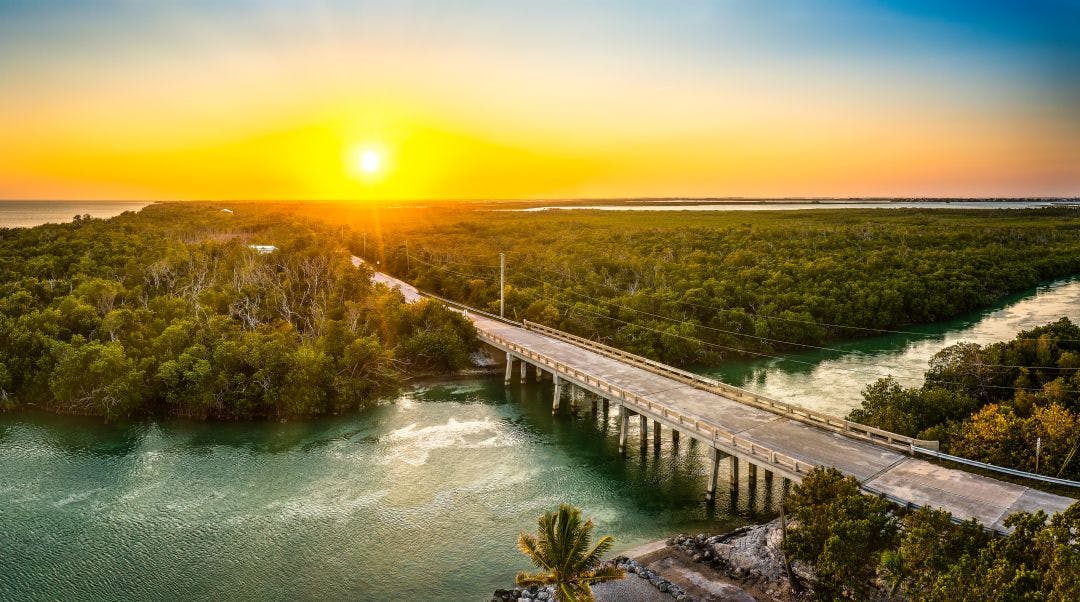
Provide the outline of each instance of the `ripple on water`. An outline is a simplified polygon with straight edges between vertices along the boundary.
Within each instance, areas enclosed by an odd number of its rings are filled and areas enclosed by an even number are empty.
[[[103,426],[85,420],[0,415],[0,488],[7,502],[0,511],[0,599],[187,600],[333,599],[386,600],[402,597],[480,600],[528,565],[513,547],[518,531],[535,529],[536,515],[566,501],[582,506],[603,532],[615,535],[619,546],[628,546],[678,530],[702,530],[703,525],[727,526],[723,512],[711,515],[700,500],[703,480],[690,453],[672,457],[667,446],[660,457],[617,459],[613,431],[585,418],[551,417],[549,384],[505,389],[497,378],[428,389],[402,403],[386,405],[361,414],[299,424],[205,424],[177,422]]]

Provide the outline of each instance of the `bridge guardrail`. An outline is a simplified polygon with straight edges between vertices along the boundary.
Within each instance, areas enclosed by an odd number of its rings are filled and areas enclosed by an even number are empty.
[[[526,327],[524,322],[520,322],[463,304],[438,295],[422,291],[418,289],[420,295],[437,300],[445,304],[463,310],[461,311],[470,312],[508,324],[520,327]]]
[[[1032,479],[1064,486],[1073,487],[1080,487],[1080,481],[1076,481],[1043,475],[999,466],[981,462],[937,451],[916,449],[916,454],[921,454],[941,460],[958,463],[1018,477]]]
[[[522,321],[524,327],[586,348],[709,392],[731,397],[740,402],[795,420],[830,430],[853,438],[871,441],[914,454],[916,449],[938,451],[939,441],[921,440],[854,422],[770,398],[640,356],[582,337],[529,321]]]
[[[458,308],[509,324],[533,330],[601,353],[704,390],[734,398],[739,401],[796,420],[855,438],[886,445],[916,456],[921,454],[936,459],[958,463],[1023,478],[1070,487],[1080,487],[1080,482],[1002,467],[940,452],[938,441],[921,440],[893,433],[780,401],[689,372],[588,339],[526,320],[519,322],[432,294],[420,291],[424,295]],[[735,437],[749,445],[749,449],[764,449],[750,441]],[[781,455],[792,460],[798,468],[812,465]],[[869,493],[891,498],[884,493],[864,487]],[[642,399],[648,408],[657,405]],[[912,505],[897,498],[893,500],[904,505]],[[532,352],[528,352],[534,359],[542,357]],[[575,369],[567,367],[571,372],[582,374]],[[506,345],[513,344],[500,337]],[[627,391],[626,395],[638,396]]]
[[[544,355],[535,352],[498,335],[481,332],[478,337],[493,344],[502,346],[519,356],[546,367],[554,373],[569,376],[597,390],[607,394],[612,399],[639,413],[647,412],[679,425],[683,429],[691,431],[703,440],[710,441],[717,449],[728,450],[753,457],[762,465],[776,467],[794,475],[803,475],[817,465],[803,461],[748,440],[689,415],[677,411],[655,402]]]

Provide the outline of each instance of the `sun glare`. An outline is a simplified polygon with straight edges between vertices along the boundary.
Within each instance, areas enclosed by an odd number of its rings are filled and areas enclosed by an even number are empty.
[[[364,151],[360,154],[359,163],[361,171],[368,174],[373,174],[379,171],[381,164],[381,158],[378,152],[370,149]]]
[[[346,167],[352,176],[369,186],[382,183],[391,170],[390,156],[385,146],[379,143],[367,142],[352,146],[348,151],[346,157]]]

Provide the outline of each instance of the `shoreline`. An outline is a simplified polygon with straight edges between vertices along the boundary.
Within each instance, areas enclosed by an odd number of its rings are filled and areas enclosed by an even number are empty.
[[[400,387],[391,395],[378,398],[371,405],[343,412],[321,414],[309,416],[228,418],[210,417],[204,418],[171,414],[157,414],[151,413],[119,419],[110,419],[100,414],[84,412],[57,411],[51,407],[34,404],[28,404],[6,409],[0,405],[0,415],[18,416],[22,415],[92,420],[103,425],[115,425],[164,420],[208,424],[283,423],[309,422],[359,413],[392,402],[410,387],[421,385],[489,377],[501,375],[501,368],[487,367],[478,367],[443,373],[427,373],[412,375],[402,378]]]
[[[708,535],[701,533],[694,536],[682,534],[641,544],[616,555],[606,562],[625,570],[624,579],[593,585],[596,602],[621,602],[625,600],[641,600],[646,602],[727,600],[739,602],[795,600],[780,544],[782,538],[779,518],[765,523],[745,525],[722,534]],[[517,587],[493,592],[492,602],[531,600],[545,601],[551,599],[551,590]],[[811,576],[807,568],[796,564],[793,570],[797,581],[804,581]]]

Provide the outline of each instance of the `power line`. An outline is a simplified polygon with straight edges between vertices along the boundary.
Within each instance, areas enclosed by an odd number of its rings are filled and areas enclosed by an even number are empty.
[[[483,276],[475,274],[470,274],[453,270],[447,267],[431,263],[413,256],[412,259],[428,266],[471,279],[478,279],[488,281],[492,281],[494,277],[492,276]]]
[[[579,311],[634,327],[641,328],[662,335],[671,336],[715,348],[788,362],[817,367],[817,363],[805,361],[728,346],[685,335],[660,330],[644,325],[623,320],[595,312],[555,299],[556,303],[568,308],[573,311]],[[979,385],[983,388],[989,388],[1019,391],[1042,392],[1042,388],[1015,387],[1000,385]],[[881,378],[893,376],[890,374],[883,374],[848,368],[833,367],[838,370]],[[891,366],[861,362],[853,362],[861,365],[890,370],[905,369]],[[417,260],[435,268],[444,270],[461,275],[470,276],[418,259]],[[945,381],[933,378],[931,382],[965,386],[967,384],[956,381]],[[700,326],[693,323],[665,317],[654,314],[648,314],[691,326]],[[534,278],[527,277],[536,282],[546,285],[551,284]],[[1080,393],[1080,391],[1068,390],[1062,390],[1067,393]],[[980,364],[986,367],[995,366],[987,364]],[[616,304],[605,302],[618,307],[623,307]],[[844,353],[848,353],[841,350],[835,350]],[[581,295],[586,298],[593,299],[587,296]],[[632,308],[623,308],[637,311]]]
[[[574,295],[600,303],[676,323],[683,324],[727,334],[773,343],[796,346],[818,350],[847,354],[852,354],[847,350],[782,340],[717,328],[646,311],[589,296],[569,289],[564,289]],[[979,363],[978,366],[990,368],[1019,368],[1065,370],[1076,370],[1080,368],[1063,368],[1043,366],[1025,366],[990,364]],[[887,366],[879,364],[853,361],[854,363],[889,369],[912,370],[910,368]],[[524,277],[544,285],[551,284],[531,277]]]
[[[747,314],[769,320],[798,323],[807,325],[858,330],[886,334],[897,334],[935,338],[942,338],[942,335],[922,332],[844,325],[818,321],[796,319],[757,313]],[[672,299],[674,303],[715,311],[738,311],[744,308],[725,308]],[[552,270],[530,266],[535,270],[549,273],[571,281],[576,280],[572,276]],[[1048,338],[1044,340],[1055,342],[1080,343],[1080,339]],[[972,331],[977,334],[990,334],[976,331]],[[1023,340],[1040,340],[1038,339],[1019,339]]]
[[[680,324],[684,324],[696,328],[702,328],[718,332],[767,342],[801,347],[850,355],[851,351],[840,349],[788,341],[717,328],[646,311],[600,299],[568,289],[564,289],[574,295],[596,302]],[[976,366],[986,368],[1021,369],[1074,371],[1080,368],[1064,368],[1053,366],[1027,366],[977,363]],[[699,339],[692,339],[700,342],[733,351],[810,365],[817,365],[811,362],[807,362],[725,346]],[[885,365],[876,363],[854,361],[849,359],[851,363],[888,370],[911,371],[920,369]],[[427,265],[466,277],[491,281],[493,277],[484,278],[455,271],[414,257],[418,261]],[[554,286],[552,284],[527,275],[521,276],[541,285]],[[1041,391],[1041,389],[1030,389],[996,386],[998,388]],[[618,320],[627,324],[645,327],[639,324]],[[599,316],[615,320],[609,316],[589,312]],[[667,334],[662,331],[655,331]]]
[[[557,302],[568,307],[573,311],[582,311],[603,318],[650,331],[667,336],[671,336],[704,345],[778,360],[807,365],[817,367],[819,364],[778,356],[731,347],[680,334],[660,330],[594,312],[562,302]],[[1000,385],[979,385],[980,387],[1021,391],[1042,392],[1042,388],[1015,387]],[[882,375],[861,370],[839,367],[833,369],[849,372],[881,377],[888,377],[892,374]],[[966,383],[933,379],[932,383],[940,383],[967,386]],[[1064,390],[1064,392],[1080,394],[1080,391],[1072,390]],[[885,366],[875,366],[887,369]]]

